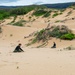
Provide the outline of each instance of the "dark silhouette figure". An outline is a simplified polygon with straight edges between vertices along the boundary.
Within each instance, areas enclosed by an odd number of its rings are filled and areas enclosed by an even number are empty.
[[[56,48],[56,44],[57,43],[53,42],[53,46],[50,48]]]
[[[16,46],[15,50],[12,52],[24,52],[21,48],[21,44],[18,44],[18,46]]]

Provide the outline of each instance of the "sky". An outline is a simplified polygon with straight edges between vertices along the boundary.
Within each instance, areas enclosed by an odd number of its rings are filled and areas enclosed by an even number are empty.
[[[49,4],[58,3],[71,2],[75,2],[75,0],[0,0],[0,7],[1,5],[8,6],[14,6],[25,5],[38,4]]]

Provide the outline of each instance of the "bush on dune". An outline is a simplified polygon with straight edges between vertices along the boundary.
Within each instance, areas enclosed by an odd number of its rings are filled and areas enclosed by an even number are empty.
[[[43,9],[47,7],[43,6],[39,6],[35,5],[32,5],[28,6],[18,6],[17,8],[17,6],[13,8],[12,7],[8,8],[0,8],[0,20],[2,20],[11,16],[16,16],[14,15],[18,16],[16,15],[22,15],[26,14],[31,11],[37,8],[38,9],[40,8]]]
[[[48,11],[43,17],[49,17],[52,11]]]
[[[23,22],[27,22],[25,20],[21,20],[13,24],[15,26],[24,26],[23,23]]]
[[[67,26],[61,25],[63,26],[53,26],[47,29],[43,29],[36,33],[35,34],[35,35],[32,41],[31,40],[31,44],[42,41],[43,42],[49,42],[47,41],[51,39],[49,38],[53,38],[52,37],[61,39],[66,40],[71,40],[75,39],[75,34],[73,34],[71,30],[66,27]]]
[[[71,40],[75,39],[75,35],[71,33],[67,33],[69,34],[65,34],[60,37],[62,39],[67,40]]]
[[[60,14],[57,13],[53,14],[52,18],[53,18],[59,15]]]
[[[38,16],[42,16],[42,15],[46,14],[47,11],[40,9],[41,10],[36,10],[32,15]]]

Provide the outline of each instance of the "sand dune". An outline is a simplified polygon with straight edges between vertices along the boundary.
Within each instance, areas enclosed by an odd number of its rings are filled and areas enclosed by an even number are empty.
[[[73,32],[74,33],[75,33],[75,10],[70,9],[66,9],[63,13],[62,15],[59,15],[54,18],[49,17],[47,18],[38,17],[38,18],[34,16],[33,16],[31,20],[36,19],[36,20],[32,22],[33,21],[29,21],[29,16],[31,16],[31,15],[33,11],[32,11],[29,13],[23,16],[19,16],[17,17],[15,22],[17,22],[21,20],[22,19],[27,21],[27,23],[23,26],[25,27],[23,27],[14,26],[7,23],[10,23],[13,19],[13,17],[10,18],[12,19],[5,19],[3,23],[0,24],[2,27],[3,32],[0,35],[0,75],[9,75],[7,74],[12,75],[75,75],[75,55],[74,50],[65,50],[63,49],[71,45],[75,47],[75,40],[70,41],[57,39],[55,38],[51,38],[48,42],[47,46],[46,46],[42,48],[35,48],[38,46],[43,43],[40,43],[42,42],[34,44],[28,47],[27,48],[25,44],[27,44],[32,37],[33,39],[33,36],[32,36],[28,38],[23,38],[28,36],[34,32],[39,31],[41,29],[46,28],[49,23],[50,23],[50,26],[57,25],[65,25],[70,28]],[[25,52],[19,53],[13,53],[13,51],[18,44],[18,43],[22,43],[22,47]],[[54,41],[55,43],[56,41],[57,47],[56,49],[51,49],[51,47]],[[71,11],[73,12],[68,16],[66,18],[66,15]],[[60,20],[60,22],[56,23],[57,20]],[[73,17],[74,19],[72,19]]]

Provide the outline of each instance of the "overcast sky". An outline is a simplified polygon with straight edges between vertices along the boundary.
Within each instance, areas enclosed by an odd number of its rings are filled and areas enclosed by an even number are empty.
[[[47,4],[58,3],[71,2],[75,2],[75,0],[0,0],[0,5],[12,6],[23,5],[38,4],[40,4],[38,3],[42,4],[45,3],[43,4],[49,3]]]

